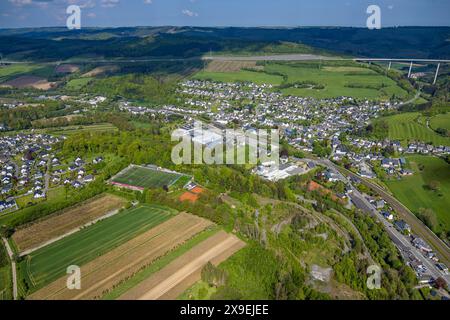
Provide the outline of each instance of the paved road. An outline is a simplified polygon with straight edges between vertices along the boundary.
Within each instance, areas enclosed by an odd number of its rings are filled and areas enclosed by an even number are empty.
[[[17,281],[16,264],[14,260],[14,254],[6,238],[2,238],[11,262],[12,273],[13,289],[13,296],[14,300],[17,300],[18,294],[17,285]]]
[[[426,241],[436,252],[441,261],[448,266],[450,265],[450,248],[432,231],[407,208],[399,201],[385,190],[379,186],[358,176],[355,174],[348,172],[348,175],[358,178],[362,183],[380,195],[399,215],[406,222],[410,225],[414,233]]]
[[[389,236],[396,246],[404,253],[410,253],[418,260],[427,267],[429,273],[435,278],[442,277],[450,284],[450,275],[446,275],[443,273],[436,267],[434,262],[427,258],[411,243],[407,237],[397,231],[390,222],[385,219],[379,214],[377,209],[357,190],[342,172],[342,168],[337,166],[329,160],[311,160],[317,164],[323,165],[339,176],[339,178],[347,182],[351,186],[353,191],[350,195],[350,197],[355,206],[367,213],[372,215],[375,218],[382,223]],[[362,182],[361,177],[352,174],[352,176],[356,176]],[[388,194],[379,187],[378,190]],[[421,237],[417,232],[413,232]]]
[[[311,61],[318,60],[331,61],[338,60],[345,61],[368,62],[407,62],[432,63],[450,63],[450,60],[440,59],[426,59],[404,58],[351,58],[333,57],[310,54],[282,54],[278,55],[266,55],[244,56],[201,56],[182,58],[175,58],[153,57],[132,59],[128,58],[123,59],[70,59],[66,61],[59,61],[61,60],[47,62],[31,61],[23,61],[3,60],[2,62],[6,64],[13,64],[36,63],[56,65],[63,63],[137,63],[148,62],[177,61],[191,61],[206,60],[229,61]]]
[[[204,60],[227,61],[302,61],[323,60],[353,60],[351,59],[345,59],[337,57],[330,57],[318,55],[308,54],[281,54],[279,55],[241,56],[206,56],[203,58]]]

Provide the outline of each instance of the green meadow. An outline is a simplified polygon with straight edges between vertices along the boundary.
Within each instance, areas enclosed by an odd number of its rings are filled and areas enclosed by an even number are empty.
[[[435,130],[439,128],[450,130],[450,113],[445,113],[447,114],[439,114],[435,116],[430,119],[430,126]]]
[[[76,91],[81,89],[87,85],[94,78],[90,77],[86,77],[84,78],[76,78],[69,81],[68,82],[65,87],[66,89]]]
[[[450,165],[440,158],[427,156],[408,156],[407,161],[414,172],[413,176],[404,177],[400,180],[387,181],[386,184],[396,197],[413,212],[417,213],[420,208],[429,208],[433,210],[436,215],[439,225],[436,231],[441,231],[448,232],[450,229],[450,213],[448,209],[450,206]],[[430,190],[427,186],[432,181],[437,181],[439,184],[439,191]]]
[[[391,79],[372,70],[355,63],[341,62],[316,62],[265,63],[264,70],[258,71],[242,70],[238,72],[209,72],[204,70],[194,75],[194,79],[207,80],[212,80],[222,82],[251,81],[259,84],[264,83],[269,83],[280,87],[281,92],[288,95],[305,96],[320,98],[330,98],[344,96],[349,96],[357,98],[378,99],[388,99],[394,96],[403,99],[407,98],[407,92],[401,88]]]
[[[0,83],[5,82],[20,76],[27,75],[39,76],[44,78],[48,77],[54,73],[54,67],[50,66],[44,66],[37,64],[14,64],[6,66],[0,66]]]

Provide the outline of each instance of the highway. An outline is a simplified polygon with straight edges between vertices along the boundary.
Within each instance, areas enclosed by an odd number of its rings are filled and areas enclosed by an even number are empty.
[[[428,59],[406,58],[367,58],[361,57],[351,58],[347,58],[335,56],[326,56],[311,54],[279,54],[277,55],[266,55],[244,56],[220,56],[216,55],[208,56],[209,55],[180,58],[166,58],[162,57],[132,58],[98,59],[69,59],[65,61],[34,61],[30,60],[26,61],[18,61],[3,59],[0,63],[7,64],[22,64],[35,63],[57,65],[64,63],[134,63],[157,62],[170,62],[193,61],[248,61],[315,61],[319,60],[326,61],[344,61],[367,62],[403,62],[432,63],[450,63],[450,60],[444,59]]]

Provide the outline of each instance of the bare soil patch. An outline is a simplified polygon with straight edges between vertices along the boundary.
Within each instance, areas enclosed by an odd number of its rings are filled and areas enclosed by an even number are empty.
[[[56,86],[56,83],[52,82],[49,82],[45,79],[40,77],[34,76],[21,76],[19,77],[14,79],[6,82],[1,85],[3,86],[17,88],[21,89],[26,88],[33,88],[43,90],[48,90]]]
[[[81,69],[76,65],[72,64],[63,64],[56,67],[55,70],[58,73],[72,73],[77,72]]]
[[[202,242],[169,264],[165,267],[142,282],[119,298],[122,300],[155,300],[160,299],[165,300],[178,298],[177,297],[201,278],[201,269],[209,262],[217,265],[245,246],[245,243],[233,235],[221,231]]]
[[[82,75],[82,77],[94,77],[103,74],[107,72],[113,72],[118,70],[118,67],[114,65],[109,65],[107,66],[97,67]]]

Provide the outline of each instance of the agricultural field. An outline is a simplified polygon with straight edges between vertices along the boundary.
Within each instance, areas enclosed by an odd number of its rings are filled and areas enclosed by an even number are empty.
[[[426,121],[422,121],[420,113],[411,112],[413,113],[403,113],[391,116],[381,118],[377,121],[384,120],[388,125],[389,129],[388,138],[392,140],[400,140],[404,145],[409,141],[421,141],[427,143],[431,143],[434,145],[450,145],[450,138],[444,137],[438,134],[426,126]]]
[[[196,246],[221,230],[220,227],[213,225],[204,230],[170,252],[159,258],[138,272],[132,277],[116,286],[102,297],[103,300],[115,300],[133,288],[146,279],[166,266],[170,263]]]
[[[176,183],[180,180],[186,181],[186,184],[190,179],[190,177],[177,173],[161,171],[153,168],[132,165],[121,172],[112,179],[110,183],[123,187],[127,187],[136,189],[153,188],[160,188],[164,186],[170,186]]]
[[[445,113],[447,114],[440,114],[435,116],[430,119],[430,125],[433,130],[440,128],[446,129],[450,131],[450,113]]]
[[[267,84],[280,85],[283,81],[283,77],[279,75],[272,75],[262,72],[242,70],[238,72],[217,72],[201,71],[193,76],[194,78],[200,80],[211,80],[221,82],[252,82],[258,84]]]
[[[391,181],[387,181],[386,184],[396,197],[416,215],[420,208],[429,208],[433,210],[436,216],[438,222],[437,231],[442,231],[446,232],[450,231],[450,215],[448,209],[450,206],[450,165],[440,158],[424,156],[408,156],[407,161],[414,172],[414,176],[404,177],[400,180]],[[439,185],[439,191],[430,190],[427,186],[433,181],[437,181]]]
[[[71,135],[80,133],[85,132],[106,132],[115,131],[119,130],[113,125],[109,123],[99,123],[101,124],[88,125],[72,126],[68,126],[61,128],[54,128],[48,131],[49,134],[58,135]]]
[[[214,60],[210,62],[209,62],[207,66],[206,71],[211,72],[237,72],[244,68],[249,69],[261,70],[263,67],[257,65],[256,61],[220,61]]]
[[[175,299],[187,289],[200,279],[202,269],[209,261],[216,266],[244,247],[245,243],[233,235],[228,234],[224,231],[220,231],[206,240],[202,242],[160,270],[120,297],[121,300],[154,300],[161,299],[166,300]]]
[[[87,85],[93,78],[94,77],[86,77],[82,78],[79,78],[73,79],[69,81],[68,82],[65,87],[66,89],[76,91],[81,89]]]
[[[13,234],[12,238],[19,251],[25,251],[40,245],[55,238],[63,236],[63,235],[105,215],[114,211],[117,211],[125,205],[126,201],[122,198],[108,194],[92,199],[74,207],[64,210],[26,227],[19,229]]]
[[[131,277],[142,268],[156,260],[212,225],[212,223],[205,219],[184,213],[180,213],[179,215],[149,230],[86,264],[82,265],[81,270],[82,280],[83,286],[81,290],[67,290],[66,283],[66,275],[30,296],[31,299],[55,299],[59,300],[74,299],[95,299],[100,297],[121,282]]]
[[[69,236],[33,252],[21,261],[20,266],[20,272],[28,284],[32,291],[41,288],[66,274],[66,268],[71,265],[75,264],[80,266],[88,263],[149,230],[169,219],[175,214],[174,210],[169,208],[155,205],[145,205],[123,211],[109,218],[81,230]]]
[[[363,67],[358,64],[354,64],[331,62],[304,62],[300,63],[266,63],[262,71],[253,71],[243,70],[239,72],[223,72],[203,70],[195,75],[194,78],[202,80],[209,79],[222,82],[251,81],[257,83],[270,83],[276,86],[282,85],[281,90],[285,95],[308,96],[318,98],[330,98],[344,96],[349,96],[357,98],[377,99],[382,98],[388,99],[394,96],[402,99],[406,99],[408,95],[406,91],[399,87],[393,80],[370,69]]]
[[[21,75],[29,73],[41,67],[37,65],[27,64],[13,64],[15,65],[4,66],[0,66],[0,83],[10,80],[19,75]]]

